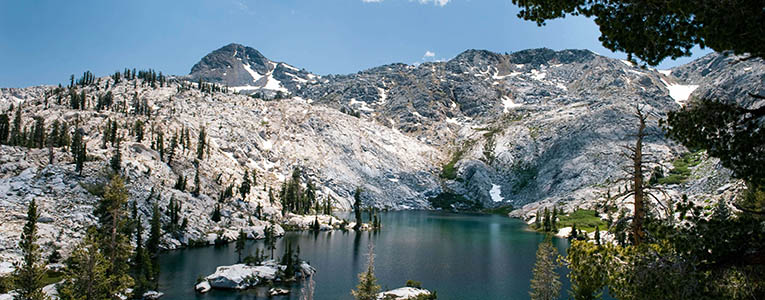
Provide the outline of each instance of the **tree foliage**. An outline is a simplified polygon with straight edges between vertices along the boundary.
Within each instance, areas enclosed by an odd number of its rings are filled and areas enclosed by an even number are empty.
[[[36,244],[37,238],[37,220],[38,216],[36,203],[34,199],[28,204],[27,221],[22,231],[19,247],[22,252],[22,261],[13,274],[17,294],[13,299],[26,300],[41,300],[50,298],[42,291],[44,285],[43,280],[45,273],[45,267],[40,255],[39,245]]]
[[[561,285],[558,274],[556,271],[558,265],[556,261],[558,255],[557,250],[553,247],[550,236],[547,236],[543,242],[539,244],[536,256],[536,261],[531,282],[529,295],[532,300],[549,300],[558,299],[560,293]]]
[[[377,296],[381,289],[380,285],[377,284],[377,280],[374,274],[374,248],[372,244],[370,244],[368,254],[368,259],[367,266],[367,270],[358,275],[359,279],[359,283],[356,288],[356,290],[352,290],[351,293],[356,300],[376,300]]]
[[[599,40],[608,50],[626,52],[630,59],[636,57],[650,65],[656,65],[666,58],[676,58],[690,55],[693,46],[709,47],[718,52],[732,50],[737,54],[748,54],[754,57],[765,57],[765,51],[762,46],[765,42],[765,18],[762,1],[740,0],[723,1],[711,0],[688,1],[684,0],[646,1],[622,0],[618,1],[602,0],[513,0],[512,2],[520,7],[519,17],[536,23],[541,26],[548,20],[562,18],[568,15],[580,15],[593,18],[601,33]]]

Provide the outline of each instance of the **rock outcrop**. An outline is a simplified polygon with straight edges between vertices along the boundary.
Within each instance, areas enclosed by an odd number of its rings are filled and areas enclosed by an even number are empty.
[[[234,289],[241,290],[251,288],[268,282],[283,281],[293,277],[298,278],[310,277],[315,274],[316,270],[306,262],[301,262],[298,269],[295,274],[283,274],[287,267],[279,264],[275,260],[270,260],[262,263],[261,265],[253,266],[245,264],[239,264],[218,267],[214,273],[205,277],[204,281],[197,284],[195,288],[198,292],[203,293],[207,291],[211,288],[222,289]]]

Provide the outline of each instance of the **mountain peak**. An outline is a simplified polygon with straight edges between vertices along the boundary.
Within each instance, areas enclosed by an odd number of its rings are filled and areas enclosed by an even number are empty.
[[[236,91],[245,90],[249,91],[262,90],[287,92],[298,88],[299,83],[304,83],[312,80],[314,76],[307,72],[283,63],[271,61],[254,48],[235,43],[230,43],[208,54],[192,67],[190,77],[193,81],[199,79],[232,87]]]

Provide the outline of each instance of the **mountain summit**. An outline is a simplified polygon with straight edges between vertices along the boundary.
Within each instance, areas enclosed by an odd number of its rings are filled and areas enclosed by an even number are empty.
[[[271,61],[255,49],[235,43],[231,43],[208,54],[192,67],[190,77],[195,81],[200,79],[228,86],[235,91],[266,91],[271,93],[278,92],[286,93],[290,89],[299,89],[301,84],[314,81],[314,75],[284,63]]]

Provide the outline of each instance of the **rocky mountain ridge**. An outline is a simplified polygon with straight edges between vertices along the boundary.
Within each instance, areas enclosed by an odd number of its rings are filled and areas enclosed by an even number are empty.
[[[444,193],[458,195],[486,207],[509,205],[520,207],[513,215],[528,218],[538,207],[556,204],[569,210],[593,205],[604,191],[618,188],[613,182],[622,175],[619,146],[631,141],[636,125],[633,113],[637,103],[650,117],[646,147],[659,161],[668,162],[687,150],[664,138],[657,123],[667,112],[685,104],[689,96],[719,90],[718,84],[742,86],[736,92],[763,85],[765,65],[757,59],[730,65],[730,60],[715,53],[670,71],[644,69],[585,50],[532,49],[506,54],[471,49],[448,61],[415,65],[391,64],[351,74],[319,76],[283,63],[272,62],[254,49],[233,44],[212,52],[193,67],[190,75],[173,77],[159,87],[146,80],[104,77],[74,90],[86,93],[85,109],[71,109],[65,92],[47,86],[0,90],[0,111],[21,107],[23,128],[33,128],[33,117],[42,118],[49,127],[55,120],[85,129],[89,152],[83,176],[75,173],[72,155],[64,148],[53,148],[53,164],[48,149],[0,146],[0,220],[4,225],[0,233],[0,260],[14,260],[26,202],[36,198],[44,217],[40,229],[46,252],[55,246],[66,250],[94,220],[90,212],[98,199],[89,189],[103,183],[117,146],[122,152],[122,174],[127,177],[131,195],[146,221],[153,201],[165,208],[172,199],[182,204],[181,214],[189,219],[189,228],[181,237],[164,239],[164,247],[173,248],[215,236],[233,236],[242,227],[256,236],[270,220],[283,220],[280,202],[269,202],[269,189],[276,194],[295,167],[301,167],[303,184],[311,180],[319,199],[329,199],[336,211],[350,209],[354,188],[363,187],[363,205],[387,209],[433,208],[427,200]],[[671,187],[675,194],[715,195],[736,189],[729,172],[708,158],[689,182]],[[193,144],[179,151],[170,163],[155,146],[158,136],[168,145],[173,134],[186,131]],[[257,174],[251,193],[221,202],[218,195],[230,185],[238,188],[246,171]],[[123,142],[116,146],[102,143],[107,120],[117,121]],[[196,170],[199,164],[200,194],[174,188],[178,178],[185,177],[191,186]],[[196,140],[205,127],[209,149],[202,160],[197,161]],[[231,87],[229,92],[203,90],[195,85],[200,80]],[[92,108],[110,92],[114,107],[98,111]],[[139,119],[144,125],[145,138],[139,142],[132,127]],[[209,218],[217,204],[221,206],[222,220],[216,223]],[[252,216],[259,206],[264,214],[259,218]],[[150,115],[136,113],[141,105]]]

